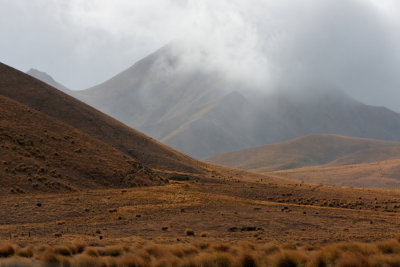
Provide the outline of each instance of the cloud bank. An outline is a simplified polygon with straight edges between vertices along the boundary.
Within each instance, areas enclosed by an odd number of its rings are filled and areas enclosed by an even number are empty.
[[[322,88],[339,88],[365,102],[377,105],[386,105],[400,112],[400,79],[398,73],[400,66],[400,4],[394,0],[250,0],[218,0],[149,0],[145,1],[115,0],[24,0],[16,1],[0,0],[0,33],[4,40],[0,44],[0,60],[23,70],[34,67],[49,73],[62,83],[74,89],[83,89],[105,80],[162,46],[173,41],[179,44],[178,48],[189,66],[201,66],[217,71],[260,90],[270,91],[281,87],[298,88],[317,85]]]

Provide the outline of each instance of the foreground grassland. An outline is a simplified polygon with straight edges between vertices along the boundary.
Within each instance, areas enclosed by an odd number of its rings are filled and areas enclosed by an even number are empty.
[[[268,180],[254,180],[228,178],[209,180],[193,177],[186,181],[173,181],[164,186],[74,192],[67,194],[10,194],[0,197],[0,266],[191,266],[400,266],[400,192],[396,190],[384,190],[340,188],[319,185],[272,182],[272,178]]]
[[[247,242],[235,245],[223,243],[200,242],[168,245],[164,244],[157,244],[146,241],[138,241],[133,244],[106,246],[97,246],[78,243],[54,246],[34,246],[22,247],[10,244],[0,246],[0,266],[119,266],[123,267],[128,266],[187,266],[222,267],[235,266],[239,267],[274,266],[288,267],[293,266],[307,266],[311,267],[330,266],[356,267],[375,266],[400,266],[400,240],[390,240],[373,243],[344,242],[322,246],[299,246],[291,245],[279,246],[272,243],[256,244]]]

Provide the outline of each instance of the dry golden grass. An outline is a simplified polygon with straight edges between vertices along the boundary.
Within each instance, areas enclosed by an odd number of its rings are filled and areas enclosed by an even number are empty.
[[[369,266],[400,266],[400,240],[389,240],[375,243],[361,243],[349,242],[335,243],[327,245],[315,246],[310,250],[310,246],[286,246],[267,243],[263,244],[255,243],[233,243],[216,244],[208,242],[202,244],[196,243],[183,243],[171,245],[165,244],[158,244],[148,241],[131,244],[107,246],[103,247],[87,245],[73,252],[73,248],[77,245],[66,245],[53,247],[49,246],[30,247],[33,252],[30,256],[23,257],[19,256],[26,248],[15,245],[5,244],[0,246],[1,251],[8,251],[12,247],[14,252],[0,257],[0,266],[4,267],[17,266],[29,266],[35,264],[35,266],[115,266],[159,267],[164,266],[189,267],[193,266],[212,267],[227,267],[231,266],[240,267],[252,267],[263,266],[280,267],[303,266],[310,267],[333,266],[358,266],[362,267]]]
[[[378,140],[327,134],[315,134],[296,138],[279,143],[272,144],[235,151],[222,153],[217,155],[211,156],[206,159],[211,162],[238,168],[260,172],[267,172],[328,164],[341,165],[374,162],[400,158],[400,143]]]
[[[400,176],[399,172],[400,166],[400,159],[392,159],[394,160],[381,161],[369,163],[364,163],[339,166],[321,165],[323,166],[308,167],[290,170],[285,170],[273,172],[271,174],[283,177],[289,177],[293,179],[301,180],[306,182],[328,184],[339,186],[371,188],[400,188]]]
[[[132,242],[139,238],[165,243],[173,243],[198,241],[233,242],[241,241],[266,242],[270,241],[308,243],[351,241],[374,241],[400,237],[400,192],[393,190],[340,189],[332,187],[292,184],[279,184],[261,181],[252,182],[229,180],[217,180],[209,182],[198,181],[173,182],[165,186],[123,189],[97,190],[64,194],[36,194],[10,195],[0,198],[0,239],[19,244],[35,244],[48,243],[56,245],[76,240],[104,245]],[[70,253],[75,254],[82,248],[59,248],[66,256]]]
[[[224,153],[210,157],[208,160],[215,163],[272,175],[282,178],[290,178],[306,182],[338,186],[373,188],[400,188],[400,142],[387,142],[378,140],[331,135],[310,135],[275,144]]]

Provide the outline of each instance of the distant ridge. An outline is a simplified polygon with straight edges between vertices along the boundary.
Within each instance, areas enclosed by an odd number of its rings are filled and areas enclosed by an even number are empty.
[[[335,186],[358,187],[400,188],[400,142],[390,142],[378,140],[331,135],[311,135],[294,139],[281,143],[273,144],[215,155],[205,159],[210,162],[272,175],[279,177],[290,178],[313,183],[335,185]]]
[[[306,167],[297,169],[276,171],[269,174],[279,177],[291,178],[309,183],[327,184],[336,186],[347,187],[370,188],[379,188],[400,189],[400,159],[392,159],[380,161],[354,164],[338,165],[324,165],[312,167]]]
[[[336,135],[311,135],[293,139],[280,143],[272,144],[236,151],[219,154],[206,158],[207,161],[223,165],[261,172],[292,169],[310,166],[327,165],[341,165],[373,162],[392,159],[400,158],[400,142],[390,142],[378,140],[361,138],[348,137]]]

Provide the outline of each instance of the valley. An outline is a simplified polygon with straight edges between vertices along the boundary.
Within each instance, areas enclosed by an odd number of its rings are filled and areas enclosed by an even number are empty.
[[[309,135],[278,143],[218,154],[207,158],[207,162],[200,161],[165,145],[52,87],[12,68],[2,64],[0,68],[0,147],[1,151],[0,232],[0,263],[37,264],[59,264],[83,260],[89,252],[86,261],[99,264],[115,261],[140,261],[139,266],[155,266],[158,258],[147,249],[137,257],[129,254],[130,247],[158,246],[163,251],[175,246],[195,247],[193,255],[202,255],[196,246],[206,244],[206,259],[211,259],[219,246],[228,247],[245,243],[254,248],[256,257],[285,257],[286,253],[301,253],[292,260],[313,261],[313,256],[303,249],[312,246],[322,251],[338,244],[361,244],[375,249],[375,242],[387,242],[392,250],[396,249],[400,234],[400,201],[399,180],[397,176],[400,146],[399,142],[329,134]],[[214,110],[216,115],[230,113],[226,108],[239,102],[247,103],[239,93],[231,93],[222,102],[217,101],[196,110],[196,118]],[[166,260],[170,266],[182,266],[193,257],[183,253],[180,259]],[[107,256],[102,250],[115,248],[127,243],[125,248]],[[196,129],[191,123],[198,119],[190,120],[177,129]],[[256,251],[265,246],[275,246],[274,252]],[[225,257],[239,257],[233,252]],[[225,109],[218,105],[223,102],[227,104]],[[79,246],[79,251],[74,251],[73,246]],[[372,256],[381,252],[373,250]],[[119,262],[119,266],[131,266]],[[248,250],[238,246],[239,251]],[[208,124],[199,124],[206,129]],[[66,245],[67,249],[57,249]],[[80,266],[84,263],[73,263]]]
[[[400,1],[320,0],[236,0],[224,1],[202,0],[101,1],[87,0],[19,0],[0,2],[0,197],[0,267],[400,267],[400,54]]]

